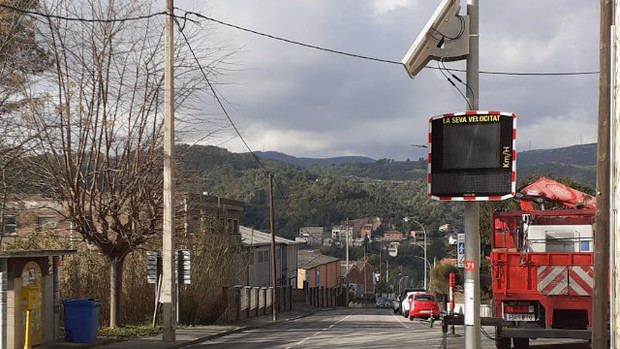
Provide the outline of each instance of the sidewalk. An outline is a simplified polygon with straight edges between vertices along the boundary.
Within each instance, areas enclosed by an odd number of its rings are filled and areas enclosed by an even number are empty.
[[[264,327],[280,322],[284,322],[311,315],[319,309],[302,304],[295,304],[294,310],[278,314],[278,320],[273,323],[271,315],[266,315],[250,319],[241,323],[229,325],[214,325],[179,328],[176,331],[176,343],[163,343],[161,334],[157,336],[138,338],[95,347],[98,349],[123,349],[128,348],[137,349],[146,348],[163,349],[182,348],[206,340],[245,330]]]

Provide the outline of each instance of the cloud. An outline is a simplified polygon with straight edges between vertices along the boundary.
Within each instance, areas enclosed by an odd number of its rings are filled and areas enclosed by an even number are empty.
[[[294,155],[320,157],[350,154],[401,159],[422,157],[425,151],[408,146],[426,142],[428,117],[465,109],[465,101],[437,70],[423,70],[415,80],[410,80],[401,66],[358,59],[300,47],[260,37],[210,23],[208,38],[202,45],[219,44],[240,49],[232,57],[234,68],[218,78],[220,90],[227,101],[233,118],[250,145],[258,149],[281,151]],[[210,2],[207,8],[192,2],[179,0],[179,7],[202,11],[213,17],[260,31],[308,43],[365,55],[399,61],[440,1],[417,0],[331,1],[324,0],[300,1],[273,0],[264,2],[244,0]],[[498,0],[480,3],[480,69],[488,70],[534,72],[553,71],[598,71],[598,4],[592,1],[572,0],[545,1],[533,0],[512,1]],[[596,130],[598,76],[550,77],[524,77],[480,75],[480,109],[496,109],[516,113],[519,117],[519,143],[534,148],[557,147],[595,140]],[[231,151],[245,151],[240,142],[227,142]],[[219,113],[213,102],[204,106],[205,113]],[[454,62],[449,67],[464,68],[464,62]],[[464,73],[453,73],[465,81]],[[228,139],[232,133],[221,135],[222,139]],[[465,86],[457,85],[464,93]],[[462,14],[466,4],[462,1]]]

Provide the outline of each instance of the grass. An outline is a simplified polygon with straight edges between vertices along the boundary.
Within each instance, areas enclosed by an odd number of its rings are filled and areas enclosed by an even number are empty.
[[[151,324],[139,324],[137,325],[128,325],[114,329],[107,327],[100,327],[97,331],[97,337],[94,343],[68,343],[64,342],[64,328],[60,329],[61,334],[59,342],[51,345],[50,348],[55,349],[83,349],[92,348],[116,342],[123,341],[135,338],[156,335],[161,333],[161,325],[153,328]]]
[[[153,329],[152,324],[139,324],[135,325],[128,325],[114,329],[107,327],[99,328],[97,332],[97,337],[109,338],[119,340],[127,340],[133,338],[149,336],[160,334],[162,331],[159,325],[154,328]]]

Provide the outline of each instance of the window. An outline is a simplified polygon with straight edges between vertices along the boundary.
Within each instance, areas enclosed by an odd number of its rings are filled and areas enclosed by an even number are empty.
[[[55,216],[37,216],[37,228],[41,229],[42,230],[46,230],[55,229],[57,225],[57,217]]]
[[[16,217],[12,215],[6,215],[8,216],[4,216],[4,222],[2,232],[3,235],[16,235],[16,230],[17,226],[16,221]]]

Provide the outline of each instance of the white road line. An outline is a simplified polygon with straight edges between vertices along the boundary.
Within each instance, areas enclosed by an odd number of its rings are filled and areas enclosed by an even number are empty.
[[[408,326],[399,319],[401,318],[397,317],[394,313],[393,316],[402,326],[406,328],[411,328]]]
[[[298,342],[286,347],[285,349],[289,349],[296,348],[300,346],[309,339],[316,336],[320,334],[324,331],[328,330],[332,328],[339,323],[347,319],[347,318],[352,315],[350,314],[332,324],[328,327],[324,328],[305,338]]]

